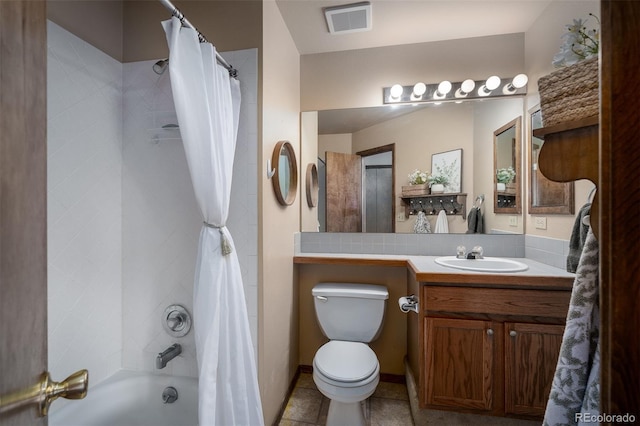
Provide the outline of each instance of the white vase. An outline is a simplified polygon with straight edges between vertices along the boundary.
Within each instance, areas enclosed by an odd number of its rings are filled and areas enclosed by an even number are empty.
[[[442,184],[432,184],[431,188],[431,192],[432,194],[436,194],[443,193],[444,191],[444,185]]]
[[[497,191],[505,191],[506,189],[506,185],[507,184],[498,182],[497,185]]]

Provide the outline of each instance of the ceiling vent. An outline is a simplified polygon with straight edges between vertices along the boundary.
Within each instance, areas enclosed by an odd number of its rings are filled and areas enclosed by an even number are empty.
[[[371,5],[369,1],[345,5],[324,8],[325,16],[330,34],[344,34],[356,32],[367,31],[371,29]]]

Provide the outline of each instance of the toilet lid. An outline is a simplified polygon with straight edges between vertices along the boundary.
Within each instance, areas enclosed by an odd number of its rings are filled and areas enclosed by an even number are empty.
[[[330,379],[342,382],[354,382],[364,380],[370,376],[375,372],[378,365],[377,357],[370,347],[363,343],[357,342],[335,341],[330,341],[321,347],[317,352],[314,358],[314,366],[318,369],[320,373]]]

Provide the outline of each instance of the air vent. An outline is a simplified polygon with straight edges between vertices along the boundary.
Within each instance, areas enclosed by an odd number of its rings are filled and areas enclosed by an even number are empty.
[[[369,1],[345,5],[325,8],[324,11],[329,31],[332,34],[343,34],[356,32],[367,31],[371,29],[371,5]]]

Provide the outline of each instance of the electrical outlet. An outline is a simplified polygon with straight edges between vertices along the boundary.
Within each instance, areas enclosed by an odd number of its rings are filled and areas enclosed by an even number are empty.
[[[402,222],[406,221],[406,218],[405,213],[398,213],[396,218],[397,222]]]
[[[547,218],[545,217],[536,217],[535,220],[535,228],[538,229],[546,230],[547,228]]]
[[[513,227],[517,227],[518,225],[518,216],[509,216],[509,226]]]

